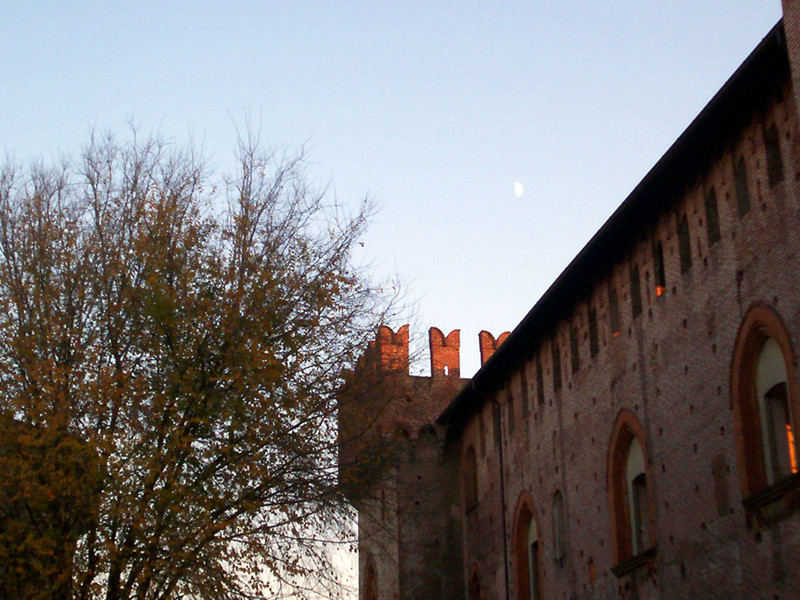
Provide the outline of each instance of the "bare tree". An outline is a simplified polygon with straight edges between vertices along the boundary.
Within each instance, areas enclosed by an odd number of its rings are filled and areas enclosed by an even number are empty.
[[[337,485],[335,400],[362,349],[393,304],[391,294],[373,284],[353,262],[352,250],[364,232],[372,208],[366,202],[352,215],[307,184],[303,156],[283,157],[264,152],[256,141],[239,144],[237,175],[219,184],[196,154],[134,133],[128,141],[93,136],[78,163],[23,170],[8,162],[0,174],[0,408],[12,421],[13,451],[0,452],[0,472],[36,479],[38,488],[2,487],[8,503],[0,524],[0,571],[35,570],[45,598],[57,587],[65,597],[119,599],[278,597],[288,590],[300,596],[322,583],[332,589],[336,577],[327,558],[327,539],[350,535],[347,510]],[[13,545],[19,543],[20,519],[40,537],[30,536],[28,565],[15,564]],[[53,467],[43,456],[67,455],[66,463]],[[50,557],[68,555],[71,574]],[[49,531],[57,525],[67,532],[55,544]]]

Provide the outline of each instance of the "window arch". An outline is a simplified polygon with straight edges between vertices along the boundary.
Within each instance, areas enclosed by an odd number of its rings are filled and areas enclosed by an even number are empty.
[[[481,600],[482,596],[480,579],[480,575],[477,566],[473,565],[470,577],[468,589],[468,600]]]
[[[365,590],[363,598],[365,600],[378,600],[378,589],[376,572],[372,559],[368,556],[365,574],[365,581],[364,590]]]
[[[756,377],[756,393],[759,404],[759,411],[762,418],[762,432],[764,443],[764,455],[767,483],[771,484],[797,472],[797,461],[794,437],[794,424],[790,409],[787,380],[787,373],[782,352],[775,339],[768,338],[764,343],[758,358]]]
[[[539,536],[539,528],[534,505],[530,495],[524,491],[520,496],[515,513],[513,533],[513,550],[514,570],[517,593],[517,597],[521,600],[538,600],[542,599],[541,590],[541,575],[540,560],[541,548]]]
[[[654,523],[651,498],[652,481],[648,460],[644,433],[636,416],[629,410],[623,409],[618,418],[612,435],[608,458],[608,488],[611,517],[614,558],[617,564],[641,554],[655,546]]]
[[[794,367],[794,357],[788,332],[778,314],[769,306],[757,305],[748,310],[737,337],[731,373],[731,406],[733,412],[742,489],[742,493],[745,498],[798,473],[796,427],[800,420],[800,410]]]
[[[631,441],[627,452],[625,470],[626,468],[626,486],[627,506],[629,515],[630,527],[631,550],[633,555],[637,555],[646,549],[646,535],[648,515],[649,511],[648,506],[647,479],[643,451],[639,438],[634,437]]]
[[[464,506],[465,512],[469,512],[477,506],[478,502],[477,469],[477,462],[474,447],[470,445],[467,449],[464,459],[463,475],[464,493]]]

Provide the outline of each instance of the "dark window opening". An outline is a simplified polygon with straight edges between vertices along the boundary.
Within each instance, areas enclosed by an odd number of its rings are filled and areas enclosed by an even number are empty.
[[[470,512],[478,503],[477,463],[474,448],[470,446],[466,450],[464,474],[464,504],[465,512]]]
[[[559,391],[561,387],[562,383],[561,378],[561,371],[560,352],[559,347],[557,343],[553,343],[552,346],[553,375],[553,385],[554,391]]]
[[[628,560],[654,547],[655,540],[653,535],[649,497],[649,482],[646,471],[647,459],[644,446],[639,436],[641,431],[638,423],[632,413],[623,411],[618,419],[610,447],[609,462],[610,486],[609,490],[614,548],[614,559],[618,566],[611,569],[618,576],[626,571],[617,568]]]
[[[794,435],[786,383],[780,382],[768,390],[764,396],[766,424],[766,450],[768,457],[768,463],[771,471],[770,475],[772,481],[778,481],[798,472]]]
[[[499,447],[501,440],[501,416],[499,404],[493,403],[493,430],[494,446]]]
[[[745,216],[750,210],[750,201],[748,185],[747,170],[745,160],[742,155],[737,162],[736,160],[733,165],[735,191],[737,200],[738,215],[741,217]]]
[[[685,214],[681,219],[678,225],[678,236],[680,260],[680,265],[681,273],[684,273],[690,269],[692,265],[691,249],[689,229],[687,218]]]
[[[655,286],[655,293],[656,297],[661,297],[666,291],[666,280],[662,244],[660,240],[654,243],[652,253],[653,251],[653,258]]]
[[[577,328],[573,326],[570,329],[569,337],[570,337],[571,366],[573,373],[577,372],[580,368],[579,346]]]
[[[509,391],[507,395],[507,415],[508,425],[507,429],[509,434],[513,434],[515,427],[515,422],[514,395]]]
[[[646,476],[643,472],[633,479],[631,484],[633,499],[632,497],[633,518],[632,522],[633,544],[633,555],[638,554],[645,550],[646,537],[645,536],[645,531],[648,512],[648,500]]]
[[[593,357],[597,355],[599,351],[599,341],[596,309],[592,308],[588,310],[589,331],[590,355]]]
[[[485,459],[486,453],[486,436],[484,414],[482,410],[479,414],[479,444],[481,457]]]
[[[530,581],[530,596],[531,600],[539,600],[540,597],[539,592],[538,569],[539,559],[539,552],[538,541],[535,541],[530,544],[529,555],[529,565],[528,565]]]
[[[731,368],[734,416],[736,426],[741,434],[738,441],[740,454],[746,459],[739,464],[746,510],[769,511],[769,519],[779,520],[794,512],[797,506],[787,504],[796,495],[799,451],[795,432],[797,427],[798,401],[791,384],[796,378],[794,359],[791,353],[791,339],[778,315],[770,308],[757,306],[749,310],[737,336],[735,357]]]
[[[538,403],[540,405],[544,404],[545,400],[544,388],[543,375],[543,369],[540,362],[537,362],[536,367],[536,379]]]
[[[632,313],[634,318],[641,314],[642,310],[642,302],[640,280],[638,266],[635,264],[631,264],[629,273],[630,279]]]
[[[370,559],[366,570],[365,581],[365,600],[377,600],[378,596],[378,589],[377,578],[374,567]]]
[[[613,284],[609,284],[608,292],[609,298],[609,318],[612,335],[612,337],[617,337],[619,335],[621,328],[619,308],[617,294],[616,290]]]
[[[479,576],[477,571],[473,571],[472,575],[471,575],[468,593],[468,600],[481,600],[482,598],[481,588]]]
[[[522,406],[521,410],[523,419],[527,418],[529,414],[529,391],[527,382],[526,371],[524,365],[521,370],[521,394]]]
[[[708,243],[711,246],[720,241],[721,237],[719,222],[718,207],[715,189],[713,186],[704,194],[704,200],[706,215],[706,223]]]
[[[540,589],[540,551],[538,526],[535,517],[535,509],[528,501],[523,501],[514,520],[516,524],[513,539],[513,568],[516,581],[516,597],[520,600],[536,600],[541,598]]]
[[[765,146],[768,180],[770,187],[771,187],[782,181],[784,177],[783,170],[783,163],[780,149],[779,134],[776,126],[773,123],[768,129],[764,129],[763,134]]]

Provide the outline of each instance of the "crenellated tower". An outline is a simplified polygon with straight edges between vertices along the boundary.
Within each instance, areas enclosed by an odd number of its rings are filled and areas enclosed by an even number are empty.
[[[434,326],[428,331],[431,376],[409,375],[409,326],[405,325],[394,331],[385,325],[379,328],[374,341],[370,342],[352,378],[341,395],[339,410],[339,462],[340,478],[359,517],[359,578],[361,598],[392,598],[463,597],[461,566],[451,556],[460,549],[461,528],[457,508],[460,498],[456,476],[460,454],[455,446],[444,444],[444,431],[435,421],[468,380],[460,377],[460,330],[446,334]],[[496,338],[483,330],[480,335],[482,364],[507,336],[507,332]]]

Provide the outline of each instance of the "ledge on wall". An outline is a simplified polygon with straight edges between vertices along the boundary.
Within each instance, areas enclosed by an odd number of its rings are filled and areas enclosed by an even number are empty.
[[[638,554],[623,561],[611,568],[614,575],[619,578],[627,574],[632,573],[647,565],[649,571],[653,571],[655,568],[656,547],[654,546],[643,551]]]
[[[800,510],[800,474],[795,474],[745,498],[742,502],[746,512],[748,527],[759,526],[770,526],[784,519]]]

